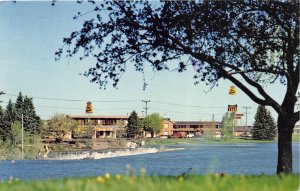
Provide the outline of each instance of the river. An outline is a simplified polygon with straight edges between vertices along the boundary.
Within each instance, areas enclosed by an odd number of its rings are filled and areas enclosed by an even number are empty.
[[[197,174],[219,173],[240,174],[275,174],[277,161],[277,143],[247,143],[241,144],[181,144],[168,146],[168,148],[185,148],[172,151],[138,155],[126,156],[98,159],[64,160],[34,160],[6,161],[0,161],[0,179],[5,180],[11,177],[28,180],[33,179],[44,179],[69,177],[92,176],[102,175],[107,172],[114,174],[123,174],[127,172],[126,165],[130,164],[133,169],[139,174],[141,168],[145,168],[148,175],[178,175],[187,172]],[[299,143],[293,143],[293,173],[299,173]]]

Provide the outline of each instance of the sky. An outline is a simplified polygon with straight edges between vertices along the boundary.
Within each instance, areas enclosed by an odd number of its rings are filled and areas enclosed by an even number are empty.
[[[48,119],[56,113],[84,115],[86,102],[91,100],[94,110],[94,115],[127,115],[134,110],[141,116],[145,115],[145,103],[141,100],[148,100],[148,114],[156,112],[174,121],[205,121],[210,120],[221,121],[222,117],[227,110],[227,105],[238,104],[238,113],[246,113],[244,106],[251,107],[248,111],[247,124],[252,125],[258,105],[237,88],[237,96],[228,95],[228,90],[232,83],[228,81],[221,80],[218,86],[212,89],[204,84],[194,85],[193,74],[193,68],[181,73],[164,71],[154,73],[151,69],[146,67],[145,77],[148,84],[147,88],[143,91],[143,74],[136,72],[130,65],[122,78],[117,89],[109,85],[106,90],[99,89],[98,85],[90,82],[88,78],[79,75],[94,65],[95,61],[91,58],[81,61],[75,57],[71,59],[63,58],[59,61],[55,61],[55,53],[63,44],[62,39],[72,32],[81,28],[83,21],[92,18],[94,14],[88,14],[76,20],[71,19],[79,12],[87,12],[93,9],[92,4],[78,4],[74,2],[57,2],[55,6],[51,6],[51,2],[34,1],[36,2],[0,2],[0,88],[5,94],[0,96],[1,106],[5,108],[9,99],[15,102],[18,93],[32,97],[38,115],[43,119]],[[277,101],[281,103],[285,91],[285,87],[277,83],[265,87],[266,91]],[[238,124],[246,125],[245,114]],[[277,116],[273,109],[269,108],[276,120]]]

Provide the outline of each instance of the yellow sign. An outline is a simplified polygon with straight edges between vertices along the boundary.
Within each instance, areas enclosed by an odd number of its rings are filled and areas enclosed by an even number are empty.
[[[230,86],[229,91],[229,95],[236,95],[236,87],[234,86]]]
[[[228,105],[228,112],[236,112],[237,110],[237,105]]]
[[[86,105],[86,113],[93,113],[93,109],[92,104],[89,100]]]

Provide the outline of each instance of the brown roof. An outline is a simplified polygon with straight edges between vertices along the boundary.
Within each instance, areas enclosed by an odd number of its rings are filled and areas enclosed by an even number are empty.
[[[67,116],[73,119],[128,119],[128,116],[110,116],[94,115],[69,115]]]
[[[215,121],[176,121],[175,120],[174,125],[209,125],[216,124],[220,125],[222,123]]]

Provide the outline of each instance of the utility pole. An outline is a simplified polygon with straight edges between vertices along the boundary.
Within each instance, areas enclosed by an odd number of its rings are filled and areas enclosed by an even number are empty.
[[[147,110],[150,108],[147,107],[147,103],[151,101],[149,100],[142,100],[142,102],[145,102],[145,116],[147,116]]]
[[[247,121],[248,109],[251,109],[251,107],[244,106],[243,108],[246,109],[246,120],[245,124],[247,127]]]
[[[22,153],[21,157],[23,161],[24,157],[24,135],[23,130],[24,132],[23,123],[23,113],[22,115]]]

